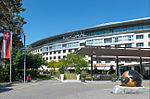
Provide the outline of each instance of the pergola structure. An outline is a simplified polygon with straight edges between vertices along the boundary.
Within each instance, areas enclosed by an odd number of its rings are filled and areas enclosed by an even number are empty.
[[[85,47],[80,49],[76,54],[81,55],[86,55],[91,56],[91,76],[93,81],[93,55],[100,56],[115,56],[116,58],[115,57],[116,63],[116,69],[117,77],[119,77],[119,66],[118,62],[119,60],[119,56],[123,56],[127,57],[126,56],[130,58],[131,57],[136,57],[137,59],[137,56],[140,61],[140,73],[143,75],[142,59],[143,58],[150,58],[150,48],[129,48],[121,47],[117,48],[113,47],[95,46],[87,46]]]

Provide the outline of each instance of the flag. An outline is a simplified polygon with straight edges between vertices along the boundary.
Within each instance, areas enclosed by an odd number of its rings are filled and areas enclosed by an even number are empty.
[[[10,58],[10,54],[11,40],[11,32],[5,31],[4,32],[3,37],[3,41],[1,53],[1,58]]]

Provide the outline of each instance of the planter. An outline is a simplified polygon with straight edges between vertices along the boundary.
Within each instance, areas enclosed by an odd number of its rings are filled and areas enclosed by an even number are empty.
[[[81,78],[81,82],[85,82],[85,78]]]
[[[80,74],[77,74],[77,80],[80,80]]]
[[[60,74],[60,80],[63,81],[64,79],[64,74]]]
[[[112,79],[112,82],[116,82],[117,78],[116,77],[112,77],[111,81]]]

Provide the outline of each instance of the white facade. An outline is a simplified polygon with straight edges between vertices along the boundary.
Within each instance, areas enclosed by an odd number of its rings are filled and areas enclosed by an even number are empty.
[[[72,34],[70,33],[71,36],[64,34],[63,39],[62,41],[51,42],[47,42],[46,44],[41,45],[38,47],[32,48],[32,49],[31,53],[35,54],[39,53],[44,55],[43,56],[49,63],[51,60],[55,60],[57,61],[60,59],[64,58],[67,54],[72,53],[79,50],[81,48],[87,46],[103,46],[121,47],[127,47],[146,48],[150,48],[150,22],[148,23],[147,23],[150,19],[150,18],[146,18],[147,21],[147,19],[149,20],[145,23],[140,22],[142,23],[139,24],[144,24],[144,25],[137,27],[136,21],[138,21],[141,19],[137,20],[136,20],[127,21],[125,26],[123,27],[122,25],[121,29],[119,24],[124,24],[124,22],[122,22],[111,24],[111,25],[117,24],[118,26],[114,27],[116,26],[112,27],[114,28],[113,30],[108,28],[105,30],[96,30],[96,32],[89,32],[88,34],[82,33],[85,30],[79,30],[75,31],[77,32],[76,34]],[[93,64],[97,66],[99,70],[108,70],[110,67],[110,65],[116,65],[115,61],[94,61]],[[138,63],[139,62],[134,62],[130,63],[128,62],[122,61],[118,64],[123,64],[125,65]],[[127,26],[129,22],[134,22],[135,21],[135,24],[131,27],[132,26]],[[110,25],[110,24],[105,24],[107,25],[100,25],[95,27],[98,27]],[[88,60],[91,60],[91,58],[87,56]],[[124,30],[124,27],[125,27],[126,30]],[[144,20],[146,19],[142,19],[140,20]],[[91,29],[90,27],[89,30]],[[77,34],[80,33],[79,35]]]

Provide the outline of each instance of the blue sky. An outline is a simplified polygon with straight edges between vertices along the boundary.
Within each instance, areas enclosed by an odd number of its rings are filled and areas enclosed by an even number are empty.
[[[100,24],[111,22],[123,21],[128,20],[139,18],[149,17],[150,15],[150,0],[23,0],[23,7],[26,8],[26,11],[22,13],[22,15],[27,23],[24,27],[24,31],[27,37],[27,45],[35,42],[44,38],[45,38],[62,33],[63,33],[75,30],[82,29],[94,26]]]

